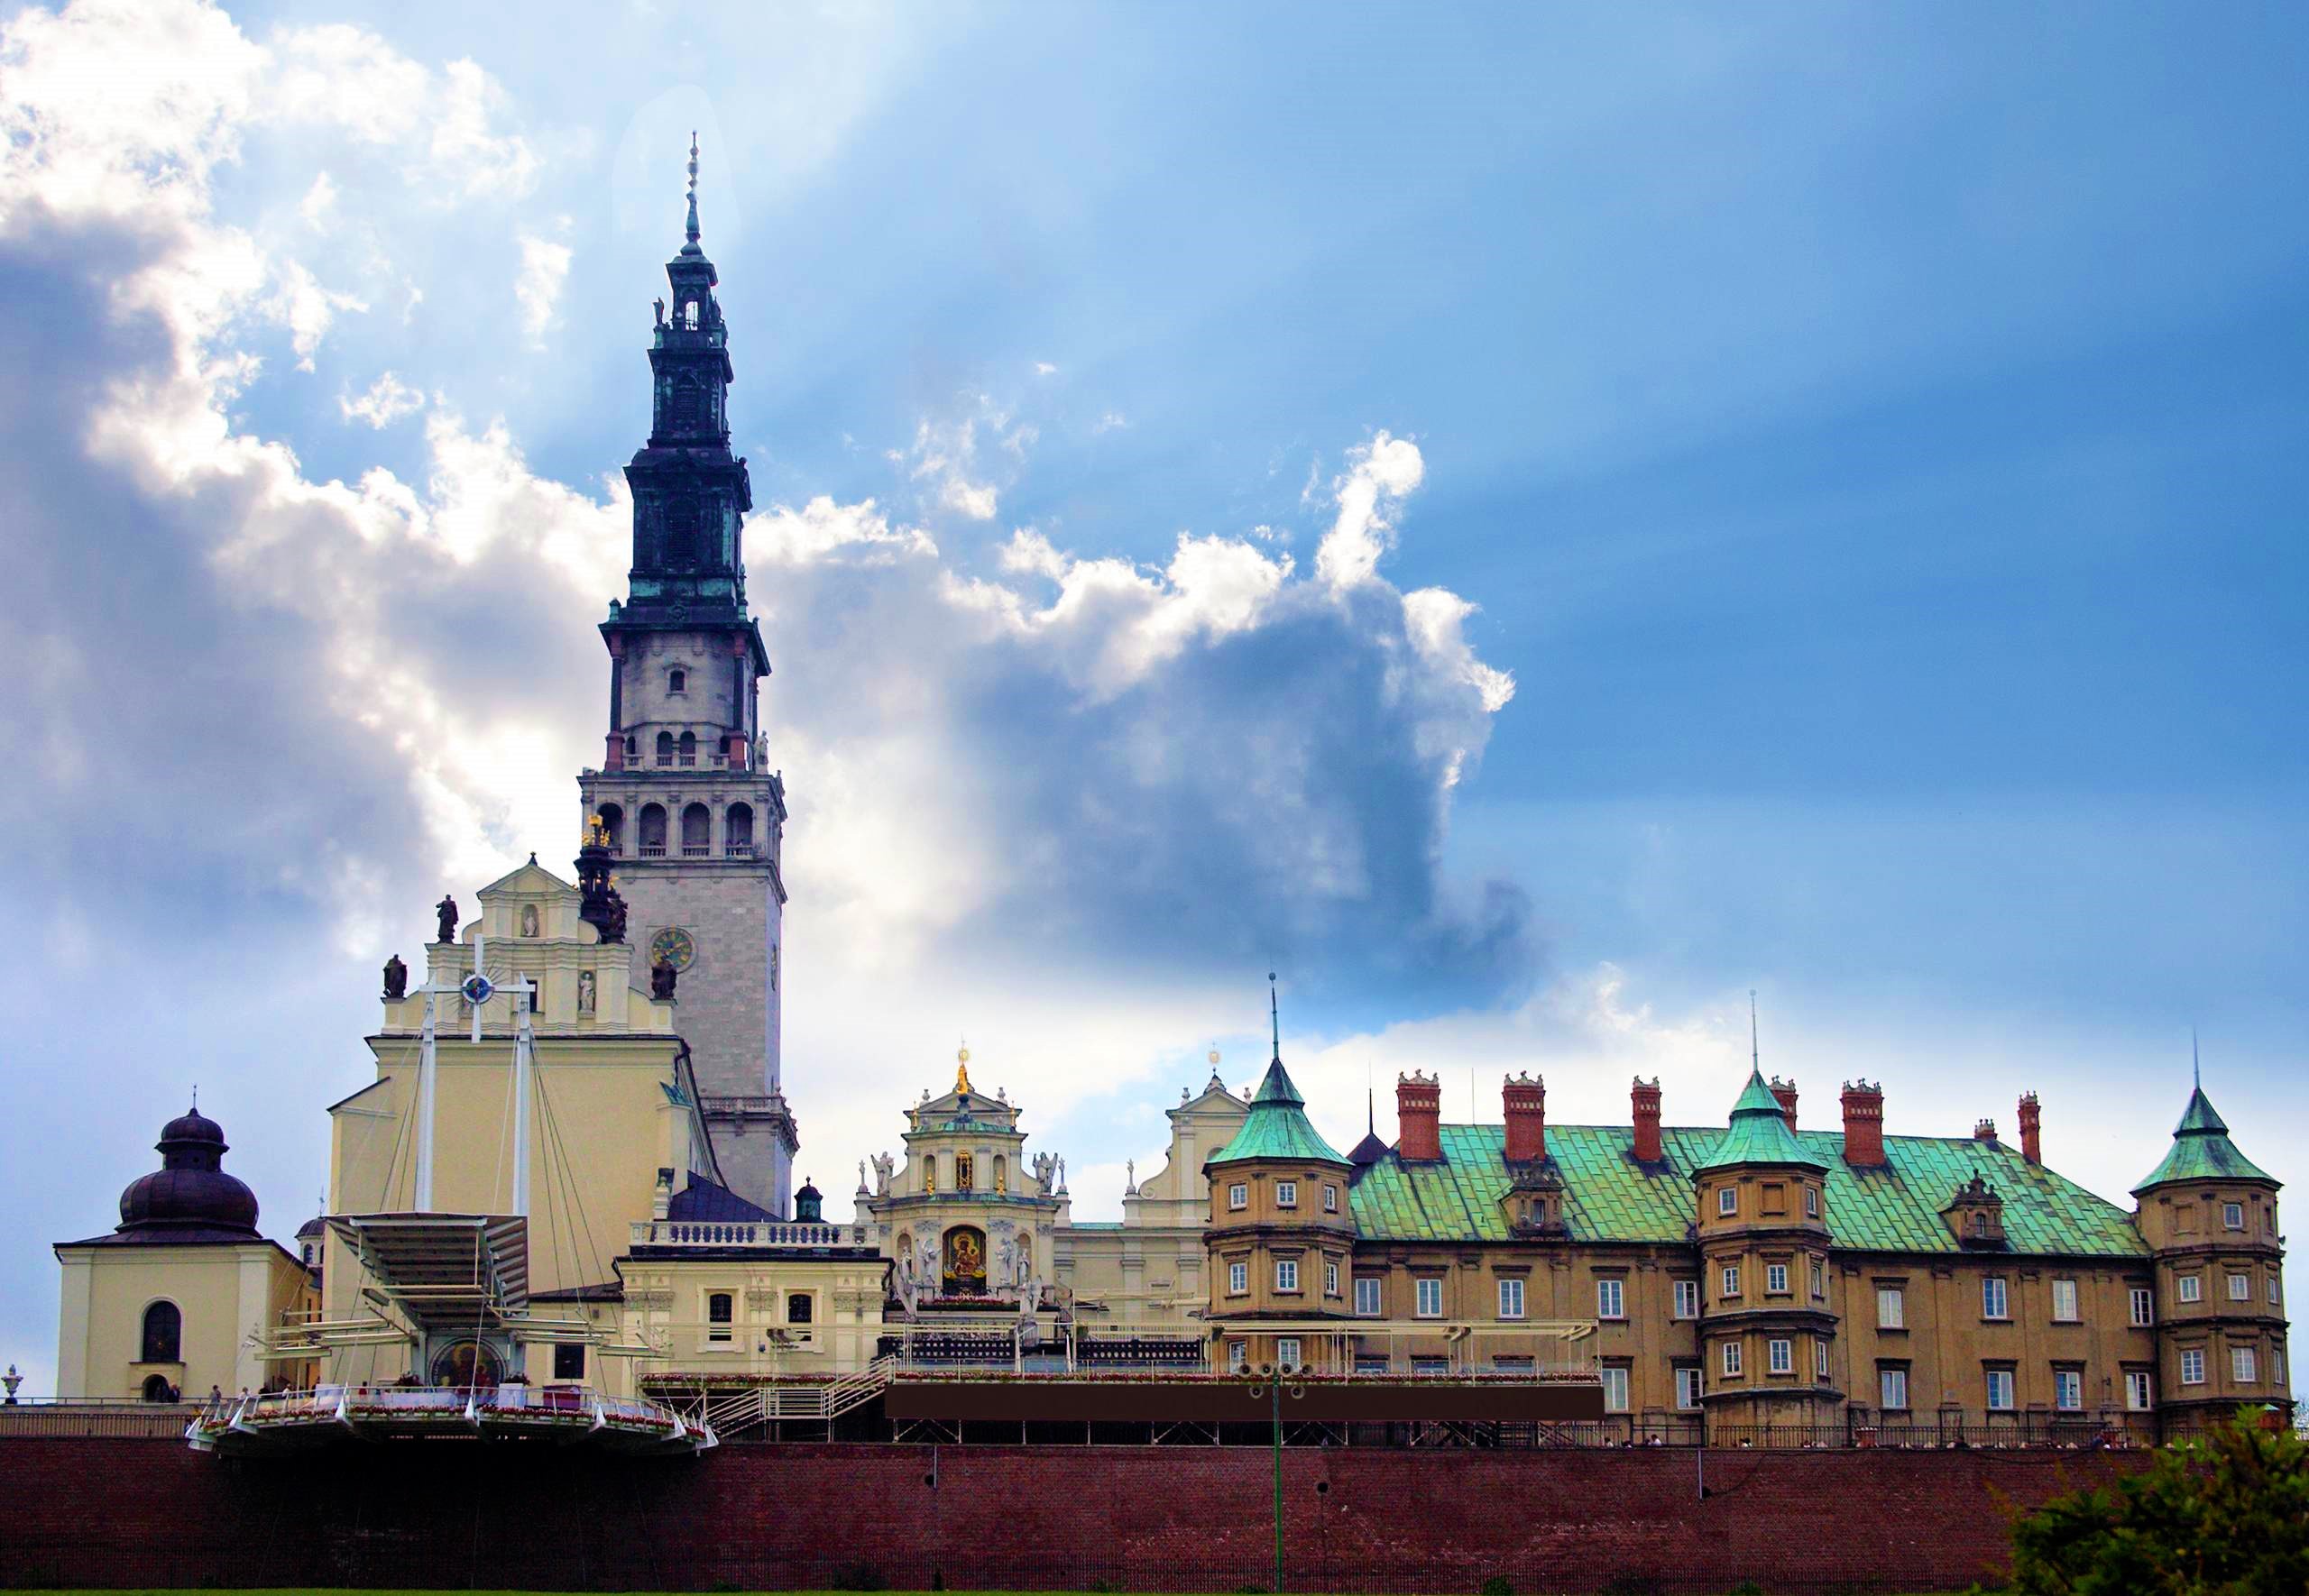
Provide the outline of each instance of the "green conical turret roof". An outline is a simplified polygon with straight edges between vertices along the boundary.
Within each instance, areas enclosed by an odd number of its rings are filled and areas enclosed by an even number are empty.
[[[1826,1162],[1806,1150],[1786,1123],[1785,1112],[1757,1069],[1753,1070],[1732,1111],[1728,1129],[1706,1160],[1695,1170],[1695,1174],[1734,1166],[1755,1164],[1795,1166],[1824,1170]]]
[[[1273,1059],[1251,1101],[1249,1115],[1235,1138],[1206,1160],[1205,1168],[1257,1160],[1322,1160],[1340,1164],[1348,1162],[1317,1133],[1305,1114],[1303,1101],[1278,1057]]]
[[[2264,1182],[2275,1187],[2281,1184],[2247,1160],[2228,1138],[2228,1128],[2199,1086],[2195,1087],[2174,1133],[2174,1145],[2155,1170],[2134,1189],[2134,1195],[2169,1182],[2210,1179],[2242,1179]]]

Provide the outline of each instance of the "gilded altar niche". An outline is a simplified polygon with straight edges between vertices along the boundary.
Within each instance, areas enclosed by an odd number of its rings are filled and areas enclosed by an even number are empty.
[[[988,1286],[987,1255],[984,1232],[972,1225],[958,1225],[944,1233],[942,1283],[946,1293],[952,1296],[984,1296]]]

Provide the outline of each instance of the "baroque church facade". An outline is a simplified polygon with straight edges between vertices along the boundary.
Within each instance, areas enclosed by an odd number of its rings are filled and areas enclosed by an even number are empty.
[[[2152,1435],[2252,1402],[2290,1405],[2276,1181],[2238,1150],[2201,1088],[2130,1210],[2094,1196],[2044,1164],[2038,1101],[2021,1097],[2017,1147],[1983,1121],[1970,1139],[1887,1135],[1880,1086],[1846,1083],[1838,1130],[1798,1126],[1795,1086],[1753,1072],[1724,1116],[1668,1126],[1657,1082],[1634,1084],[1624,1125],[1550,1125],[1540,1078],[1503,1081],[1500,1124],[1443,1125],[1436,1078],[1411,1071],[1397,1082],[1395,1136],[1338,1151],[1311,1122],[1279,1045],[1256,1089],[1182,1086],[1157,1167],[1127,1172],[1119,1223],[1077,1221],[1063,1160],[1030,1146],[1029,1105],[972,1083],[970,1057],[892,1114],[900,1151],[861,1159],[851,1219],[828,1219],[814,1185],[792,1186],[800,1138],[782,1075],[785,784],[770,763],[759,695],[770,660],[744,587],[747,464],[730,449],[728,332],[697,222],[693,146],[688,222],[650,333],[650,432],[627,468],[634,516],[627,592],[600,625],[609,665],[602,764],[583,773],[575,883],[531,860],[483,889],[469,922],[449,899],[419,973],[388,965],[367,1084],[331,1106],[328,1209],[284,1250],[258,1232],[255,1197],[223,1169],[223,1128],[193,1113],[163,1130],[161,1169],[124,1192],[115,1232],[55,1245],[64,1274],[60,1394],[149,1399],[245,1389],[528,1386],[729,1401],[731,1392],[841,1388],[921,1357],[1064,1373],[1130,1362],[1195,1374],[1281,1362],[1340,1379],[1517,1381],[1574,1367],[1601,1386],[1603,1411],[1637,1420],[1818,1435],[2028,1419]],[[481,1261],[474,1279],[420,1278],[447,1248]]]

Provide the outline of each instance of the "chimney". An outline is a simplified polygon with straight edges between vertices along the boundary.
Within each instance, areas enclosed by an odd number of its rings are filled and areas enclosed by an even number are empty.
[[[1505,1125],[1504,1158],[1511,1162],[1524,1162],[1546,1157],[1543,1078],[1536,1078],[1520,1072],[1517,1077],[1504,1079],[1503,1092]]]
[[[1975,1141],[1995,1143],[1998,1140],[1995,1122],[1990,1118],[1982,1118],[1976,1121],[1973,1134]]]
[[[2020,1096],[2018,1105],[2018,1120],[2024,1159],[2031,1164],[2041,1164],[2040,1109],[2038,1095],[2031,1090]]]
[[[1771,1079],[1770,1088],[1780,1106],[1786,1125],[1791,1133],[1795,1132],[1797,1125],[1798,1089],[1793,1079],[1783,1081],[1776,1075]]]
[[[1635,1159],[1643,1163],[1659,1163],[1664,1157],[1660,1131],[1662,1093],[1657,1076],[1649,1084],[1637,1076],[1632,1087],[1632,1107],[1634,1133],[1633,1152]]]
[[[1886,1164],[1882,1136],[1883,1098],[1881,1084],[1860,1079],[1844,1084],[1841,1098],[1844,1124],[1844,1158],[1848,1166],[1858,1168],[1881,1168]]]
[[[1422,1076],[1416,1070],[1399,1078],[1397,1088],[1398,1126],[1397,1153],[1403,1160],[1416,1162],[1439,1162],[1442,1157],[1440,1138],[1440,1078]]]

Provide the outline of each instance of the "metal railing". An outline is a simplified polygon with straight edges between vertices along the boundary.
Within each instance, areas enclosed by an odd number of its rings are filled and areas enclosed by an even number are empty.
[[[181,1435],[188,1422],[203,1409],[198,1402],[157,1403],[129,1399],[69,1399],[42,1400],[26,1399],[0,1406],[0,1440],[21,1437],[117,1438],[172,1437]]]

